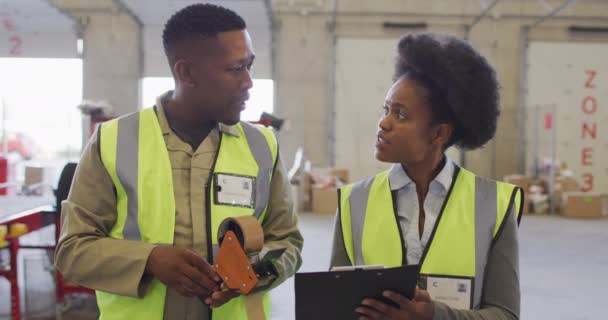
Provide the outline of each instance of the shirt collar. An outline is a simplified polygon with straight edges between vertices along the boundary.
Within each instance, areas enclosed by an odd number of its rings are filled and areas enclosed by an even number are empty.
[[[220,132],[224,133],[237,137],[241,136],[240,135],[239,131],[236,125],[227,125],[219,122],[218,127],[220,131]]]
[[[171,131],[170,127],[168,123],[164,109],[163,102],[166,98],[174,92],[168,91],[162,95],[157,97],[156,104],[157,117],[158,117],[161,130],[164,135],[169,134]],[[222,123],[218,123],[218,128],[220,132],[228,134],[237,137],[241,136],[240,135],[239,131],[236,125],[227,125]]]
[[[408,176],[400,163],[394,163],[391,167],[389,171],[389,183],[392,191],[398,190],[407,186],[413,182]]]
[[[392,191],[398,190],[407,186],[414,183],[411,179],[407,174],[400,163],[394,163],[389,170],[389,183]],[[444,166],[440,172],[431,183],[431,185],[438,183],[442,186],[444,190],[449,190],[450,186],[451,186],[455,169],[455,165],[446,155],[446,160]]]
[[[443,168],[433,181],[435,181],[439,183],[443,188],[445,191],[449,190],[452,184],[454,176],[455,169],[455,165],[451,159],[449,159],[446,155],[446,160],[445,164]]]

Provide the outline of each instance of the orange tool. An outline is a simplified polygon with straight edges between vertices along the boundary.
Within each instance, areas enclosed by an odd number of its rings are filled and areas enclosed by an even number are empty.
[[[218,233],[218,242],[220,245],[216,260],[215,268],[226,286],[230,289],[238,290],[242,294],[246,295],[255,287],[259,280],[254,270],[251,260],[257,258],[260,251],[262,250],[264,242],[264,236],[262,228],[256,218],[252,216],[241,216],[243,217],[229,218],[225,219],[220,226]]]

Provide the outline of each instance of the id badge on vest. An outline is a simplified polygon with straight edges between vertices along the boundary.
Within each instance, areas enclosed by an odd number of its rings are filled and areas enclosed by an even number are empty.
[[[255,195],[256,177],[223,173],[215,173],[214,176],[215,187],[214,194],[214,201],[216,205],[239,206],[237,207],[255,208],[255,201],[256,203]]]
[[[473,291],[474,279],[470,277],[461,277],[438,275],[430,275],[420,274],[419,283],[420,288],[427,290],[432,300],[441,302],[452,308],[466,310],[472,309],[473,299]]]

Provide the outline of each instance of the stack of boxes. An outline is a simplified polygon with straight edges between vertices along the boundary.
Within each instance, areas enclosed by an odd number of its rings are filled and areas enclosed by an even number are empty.
[[[545,214],[550,213],[550,201],[552,201],[554,212],[567,217],[578,218],[599,218],[604,216],[608,216],[608,195],[581,191],[578,182],[570,175],[558,175],[555,177],[553,194],[550,195],[550,182],[545,178],[534,179],[524,175],[513,174],[504,177],[503,181],[522,187],[525,193],[524,214]]]
[[[331,168],[323,168],[313,167],[304,171],[294,187],[294,194],[296,194],[296,204],[300,211],[310,212],[318,214],[335,214],[338,206],[338,188],[342,187],[349,183],[349,171],[345,169]]]

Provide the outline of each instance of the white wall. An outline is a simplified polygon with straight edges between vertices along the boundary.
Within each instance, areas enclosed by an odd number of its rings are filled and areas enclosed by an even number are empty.
[[[77,58],[76,41],[76,32],[74,20],[62,13],[51,5],[48,1],[38,0],[0,0],[0,57],[37,58]]]
[[[349,134],[340,132],[345,126],[340,123],[340,101],[339,74],[335,74],[334,54],[338,55],[341,39],[396,39],[409,29],[387,29],[382,27],[383,22],[416,23],[425,22],[429,31],[449,33],[461,37],[465,36],[467,27],[481,13],[483,1],[464,0],[444,1],[418,1],[384,0],[373,1],[351,0],[340,1],[316,0],[303,1],[277,0],[272,3],[276,20],[277,56],[276,64],[277,84],[277,113],[293,121],[293,125],[280,133],[282,149],[289,164],[298,145],[304,145],[306,157],[319,166],[346,164],[353,170],[370,171],[372,166],[362,169],[356,164],[348,164],[346,154],[350,151],[350,158],[367,157],[366,153],[338,149],[338,140]],[[540,1],[514,0],[499,1],[497,6],[471,30],[469,40],[496,68],[501,86],[501,113],[496,138],[481,149],[466,153],[466,167],[481,175],[498,178],[511,173],[522,173],[525,167],[523,141],[524,125],[520,118],[522,114],[522,69],[526,39],[536,40],[579,41],[584,40],[607,41],[607,35],[592,36],[568,33],[570,25],[608,27],[608,2],[599,0],[578,1],[527,34],[525,29],[550,11]],[[349,93],[351,101],[374,101],[379,94],[364,85],[357,87],[352,83],[356,90]],[[345,51],[337,60],[342,69],[360,68],[353,63],[361,63],[357,52],[351,52],[354,56],[350,59]],[[378,55],[395,55],[394,48],[371,48],[365,52],[366,60],[375,61]],[[375,85],[386,81],[381,75],[367,74],[364,79]],[[564,1],[545,0],[554,9]],[[449,152],[452,158],[458,158],[458,153]],[[356,139],[363,141],[370,137],[360,136]],[[333,13],[333,3],[339,4]],[[385,77],[390,77],[392,70]]]
[[[536,154],[542,157],[552,158],[553,135],[552,129],[555,129],[555,154],[558,161],[563,162],[572,170],[585,191],[608,192],[608,118],[608,66],[605,61],[608,56],[608,44],[592,43],[541,42],[531,42],[527,56],[528,61],[526,106],[529,110],[530,129],[527,134],[529,143],[527,147],[528,153],[527,162],[530,169]],[[555,128],[545,127],[545,115],[555,110],[554,122]],[[536,111],[540,117],[535,119]],[[585,124],[589,129],[583,130]],[[537,138],[539,143],[534,143]]]
[[[351,180],[358,180],[376,173],[389,166],[376,160],[374,156],[374,147],[376,139],[377,124],[380,117],[385,96],[392,82],[393,65],[396,39],[376,38],[353,38],[341,37],[337,39],[336,49],[335,84],[335,104],[336,108],[335,121],[335,166],[342,168],[350,168]]]
[[[0,57],[40,58],[77,58],[77,52],[76,47],[77,39],[75,32],[11,32],[1,29],[0,25]]]

